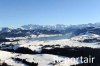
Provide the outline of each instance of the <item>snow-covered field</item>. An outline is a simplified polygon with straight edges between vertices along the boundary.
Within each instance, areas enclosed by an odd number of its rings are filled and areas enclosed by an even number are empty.
[[[98,42],[91,43],[87,43],[81,42],[76,41],[76,39],[79,39],[79,37],[75,37],[70,39],[66,38],[68,37],[64,35],[53,35],[49,36],[49,35],[44,36],[46,35],[42,35],[37,37],[36,36],[32,36],[34,37],[29,39],[24,39],[17,42],[11,42],[7,43],[7,41],[5,44],[3,43],[0,44],[0,62],[2,63],[4,62],[8,64],[8,65],[15,66],[69,66],[79,64],[80,62],[79,60],[75,60],[74,63],[72,58],[74,57],[70,57],[64,56],[58,53],[60,55],[54,54],[56,53],[52,54],[54,53],[42,52],[45,50],[49,51],[50,50],[58,48],[74,47],[79,48],[84,47],[95,48],[93,49],[97,48],[100,48],[100,44],[99,46]],[[37,63],[34,65],[30,65],[28,64],[33,64],[31,63]],[[23,47],[24,50],[20,51],[19,48],[22,49]],[[27,48],[28,50],[28,51],[25,51]],[[25,60],[23,63],[22,60]],[[81,37],[80,40],[82,39]],[[30,52],[28,52],[29,50]],[[17,61],[16,59],[17,57]]]

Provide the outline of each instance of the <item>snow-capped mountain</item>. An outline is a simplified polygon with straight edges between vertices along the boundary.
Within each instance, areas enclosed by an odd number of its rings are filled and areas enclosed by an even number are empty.
[[[1,30],[1,32],[11,32],[12,29],[7,27],[3,27]]]
[[[100,23],[96,23],[94,24],[91,23],[87,24],[83,24],[75,25],[71,25],[67,26],[69,25],[58,24],[53,26],[49,25],[44,25],[46,26],[42,25],[33,25],[31,24],[22,26],[21,28],[25,30],[53,30],[62,31],[62,33],[65,32],[65,33],[70,32],[72,32],[80,30],[84,31],[87,30],[87,31],[90,30],[92,31],[92,28],[94,31],[94,27],[96,29],[100,27]]]
[[[86,24],[74,25],[70,25],[70,26],[59,24],[53,26],[49,25],[44,25],[46,26],[42,25],[34,25],[30,24],[28,25],[24,25],[19,28],[17,28],[15,29],[6,27],[1,29],[0,34],[1,36],[8,37],[14,37],[12,36],[17,37],[22,37],[29,36],[33,34],[36,35],[45,34],[49,35],[47,34],[71,34],[73,38],[73,36],[75,36],[89,34],[95,34],[100,35],[100,23],[96,23],[94,24],[88,23],[90,24]]]

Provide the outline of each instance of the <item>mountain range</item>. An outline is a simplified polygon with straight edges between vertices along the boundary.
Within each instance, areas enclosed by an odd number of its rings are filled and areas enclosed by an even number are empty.
[[[33,34],[35,35],[46,34],[69,34],[69,33],[73,36],[81,35],[90,34],[95,34],[100,35],[100,23],[96,23],[94,24],[91,23],[87,24],[74,25],[66,26],[68,25],[58,24],[54,26],[48,25],[43,26],[45,25],[34,25],[32,24],[24,25],[20,27],[15,29],[16,28],[3,27],[1,28],[0,33],[0,37],[22,37],[29,36]]]

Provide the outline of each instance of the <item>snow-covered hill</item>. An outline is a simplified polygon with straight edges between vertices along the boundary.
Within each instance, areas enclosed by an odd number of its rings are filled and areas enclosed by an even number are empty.
[[[100,35],[92,34],[88,34],[86,35],[82,35],[76,36],[71,38],[71,40],[82,42],[94,43],[95,42],[100,42]]]
[[[94,51],[94,49],[97,49],[97,51],[100,47],[100,45],[96,43],[87,43],[75,41],[74,39],[77,39],[77,37],[75,37],[71,39],[64,38],[62,39],[58,39],[58,36],[57,36],[53,35],[41,35],[37,37],[35,36],[33,36],[33,39],[29,40],[31,39],[24,39],[17,42],[6,42],[5,44],[3,43],[0,44],[0,61],[3,62],[7,63],[8,65],[17,66],[32,66],[30,65],[37,66],[69,66],[73,65],[80,64],[80,60],[75,60],[74,63],[72,57],[76,58],[81,57],[81,52],[83,52],[85,53],[86,50],[86,55],[87,55],[87,49],[90,50],[90,49]],[[82,36],[78,37],[80,40],[86,38],[97,38],[100,36],[96,35],[91,35],[93,36]],[[51,40],[53,39],[49,37],[54,37],[58,40]],[[46,37],[46,39],[42,40],[42,39]],[[63,36],[59,36],[60,38],[61,37]],[[71,54],[74,53],[75,55]],[[47,39],[49,40],[46,40]],[[78,52],[80,53],[77,53]],[[78,54],[80,55],[77,55]]]

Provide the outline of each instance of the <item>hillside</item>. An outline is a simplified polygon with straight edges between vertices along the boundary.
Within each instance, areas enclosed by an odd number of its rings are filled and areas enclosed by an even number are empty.
[[[46,28],[40,28],[39,24],[38,26],[37,24],[38,28],[34,28],[33,26],[33,29],[31,24],[31,29],[27,29],[30,27],[29,25],[26,30],[26,27],[24,28],[16,28],[18,29],[10,28],[2,28],[0,32],[0,66],[85,66],[100,66],[100,39],[99,26],[93,24],[92,26],[88,25],[81,25],[81,28],[80,25],[65,27],[58,29],[51,28],[49,25],[48,30],[46,26]],[[93,63],[88,63],[88,61],[86,62],[87,61],[83,58],[91,58],[93,59],[91,62],[93,61]],[[83,59],[81,60],[82,57]],[[82,62],[84,61],[85,63]],[[36,27],[36,24],[35,26]]]

